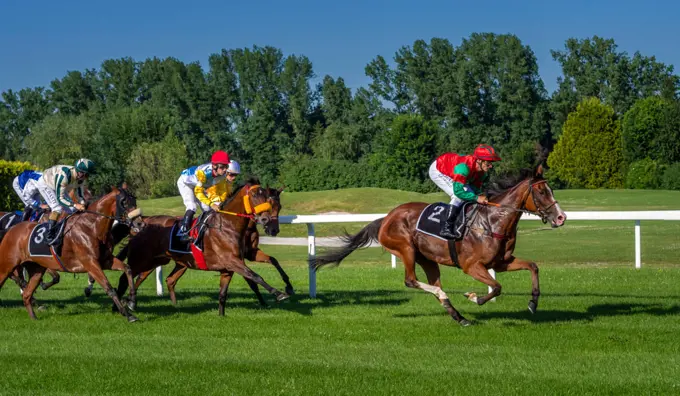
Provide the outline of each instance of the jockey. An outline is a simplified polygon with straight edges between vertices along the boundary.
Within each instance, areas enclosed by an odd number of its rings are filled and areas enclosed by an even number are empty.
[[[488,204],[488,199],[481,194],[482,185],[488,180],[488,172],[493,166],[493,162],[501,160],[494,148],[488,145],[479,144],[471,155],[462,156],[451,152],[441,155],[431,165],[429,169],[429,175],[436,185],[451,197],[450,208],[446,222],[442,226],[440,234],[447,238],[456,239],[461,237],[461,229],[454,230],[454,222],[464,202],[476,202],[480,204]]]
[[[34,210],[41,206],[41,199],[36,182],[42,175],[42,173],[34,170],[26,170],[13,179],[13,188],[25,206],[21,221],[25,221],[29,220]]]
[[[56,229],[55,225],[64,208],[66,208],[69,212],[85,210],[85,203],[84,192],[87,187],[87,180],[90,174],[94,173],[95,166],[94,162],[86,158],[82,158],[76,161],[75,166],[59,165],[54,166],[44,171],[37,183],[38,190],[51,209],[49,220],[49,226],[47,236],[48,241],[54,241]],[[79,202],[74,203],[69,196],[70,190],[76,190]]]
[[[229,164],[229,157],[226,152],[219,150],[212,155],[210,163],[194,166],[184,170],[181,174],[177,182],[178,188],[183,199],[186,210],[181,228],[182,238],[185,242],[190,239],[188,231],[191,227],[192,220],[199,203],[203,211],[214,210],[219,210],[219,203],[213,203],[204,191],[214,185],[217,196],[226,197],[231,187],[226,182],[226,175]]]
[[[227,172],[227,181],[232,185],[236,178],[241,172],[240,167],[240,165],[237,161],[233,160],[231,160],[228,167]]]

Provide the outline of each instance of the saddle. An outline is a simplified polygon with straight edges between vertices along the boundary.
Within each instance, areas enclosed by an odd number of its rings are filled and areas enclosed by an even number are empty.
[[[440,235],[442,225],[446,222],[450,208],[449,204],[438,202],[427,206],[421,213],[416,226],[416,230],[427,235],[440,239],[449,241],[449,239]],[[477,204],[466,202],[460,210],[454,222],[454,229],[460,229],[461,240],[467,231],[468,219],[472,217],[472,211],[476,210]]]
[[[31,256],[44,257],[52,257],[51,247],[56,255],[60,257],[63,246],[63,239],[65,226],[67,218],[60,220],[55,226],[56,231],[53,239],[49,239],[47,233],[49,227],[47,223],[38,224],[32,231],[29,238],[28,249]]]
[[[192,254],[191,244],[195,245],[199,250],[203,251],[203,237],[208,227],[206,222],[213,212],[209,211],[210,212],[204,212],[196,219],[192,223],[190,234],[190,240],[186,241],[182,240],[181,224],[182,220],[175,221],[171,230],[171,235],[168,250],[175,253],[186,254]]]

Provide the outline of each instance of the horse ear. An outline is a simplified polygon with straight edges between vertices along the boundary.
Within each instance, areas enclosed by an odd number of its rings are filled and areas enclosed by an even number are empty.
[[[544,171],[543,166],[544,165],[540,164],[536,167],[535,174],[535,176],[538,177],[542,177]]]

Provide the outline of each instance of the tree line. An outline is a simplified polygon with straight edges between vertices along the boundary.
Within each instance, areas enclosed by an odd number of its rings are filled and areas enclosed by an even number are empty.
[[[40,169],[86,156],[97,162],[98,172],[90,181],[96,190],[127,179],[141,198],[174,195],[176,178],[187,165],[207,162],[214,149],[224,149],[242,164],[242,169],[268,183],[285,184],[289,190],[309,190],[372,186],[426,192],[436,188],[427,178],[427,167],[436,156],[446,151],[469,152],[478,142],[494,145],[503,158],[496,172],[511,172],[534,164],[537,145],[550,151],[548,176],[558,187],[680,188],[680,109],[678,99],[680,80],[671,66],[657,61],[654,57],[620,51],[613,40],[596,37],[566,40],[563,48],[551,52],[563,70],[556,91],[549,96],[539,75],[536,58],[531,48],[512,34],[474,33],[456,46],[446,39],[419,40],[398,49],[389,60],[379,54],[364,67],[371,83],[352,92],[341,77],[324,76],[316,85],[312,61],[303,55],[285,55],[281,50],[270,46],[222,50],[211,55],[205,68],[197,62],[186,63],[174,58],[137,60],[130,58],[104,60],[99,69],[72,71],[43,87],[4,91],[0,100],[0,157],[6,160],[30,161]]]

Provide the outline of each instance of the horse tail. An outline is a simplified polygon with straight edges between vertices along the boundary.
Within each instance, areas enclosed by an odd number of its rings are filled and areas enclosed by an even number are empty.
[[[370,223],[355,235],[350,235],[345,232],[345,235],[340,237],[343,244],[340,248],[332,249],[327,253],[319,256],[312,260],[311,264],[315,271],[326,265],[332,264],[339,265],[342,260],[344,259],[354,251],[358,249],[367,247],[373,241],[378,241],[378,234],[384,218],[380,218]]]

